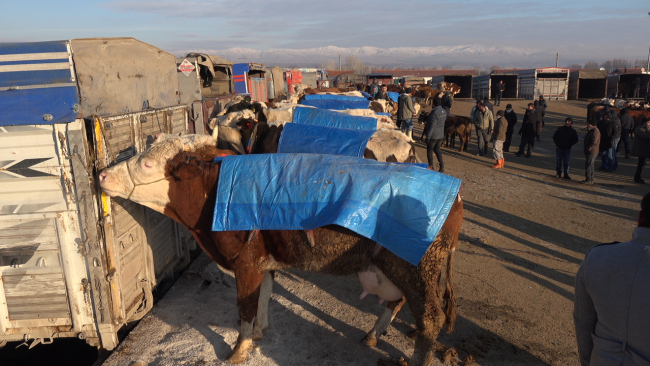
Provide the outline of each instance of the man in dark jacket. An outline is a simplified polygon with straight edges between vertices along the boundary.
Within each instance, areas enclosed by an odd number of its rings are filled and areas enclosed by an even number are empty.
[[[630,134],[634,128],[634,121],[632,117],[628,113],[627,108],[620,109],[620,114],[619,118],[621,122],[621,138],[617,147],[617,152],[620,147],[621,143],[623,143],[625,152],[625,158],[628,159],[630,158]]]
[[[512,104],[507,104],[505,112],[505,117],[508,123],[506,134],[506,139],[504,143],[503,150],[505,152],[509,152],[509,148],[511,144],[512,140],[512,136],[514,131],[514,128],[517,122],[517,116],[512,108]]]
[[[633,98],[639,98],[641,82],[640,78],[636,78],[633,85]]]
[[[598,123],[597,127],[600,133],[600,144],[601,162],[601,166],[598,170],[613,172],[613,158],[611,155],[611,148],[612,138],[614,123],[610,119],[610,114],[606,113]]]
[[[444,95],[441,100],[441,107],[446,111],[447,115],[451,114],[450,112],[453,102],[451,95],[451,92],[447,91]]]
[[[494,114],[494,109],[492,103],[489,102],[489,98],[488,97],[484,97],[483,102],[485,104],[486,108],[490,110],[492,114],[493,116]]]
[[[495,104],[496,106],[500,106],[500,102],[502,98],[504,90],[505,90],[505,85],[503,80],[502,80],[496,85]]]
[[[572,123],[573,121],[571,117],[566,117],[564,126],[558,128],[553,136],[553,140],[556,146],[556,177],[559,178],[562,176],[562,167],[564,172],[564,178],[570,180],[569,170],[571,151],[571,147],[579,141],[578,135],[576,130],[572,128]]]
[[[536,131],[535,127],[539,125],[541,118],[536,110],[533,103],[529,103],[528,108],[525,113],[523,118],[522,125],[518,133],[518,134],[522,136],[520,144],[519,151],[514,154],[519,157],[524,154],[524,150],[528,145],[528,148],[525,156],[530,158],[534,146]]]
[[[537,141],[540,141],[542,128],[544,127],[545,123],[544,121],[545,111],[547,108],[547,103],[543,95],[539,95],[539,99],[534,102],[534,107],[538,112],[540,119],[539,124],[535,126],[537,135],[536,136]]]
[[[428,168],[435,171],[433,157],[434,152],[437,157],[439,165],[439,172],[444,172],[444,164],[442,154],[440,149],[444,136],[444,127],[447,114],[443,108],[438,103],[440,102],[436,99],[433,100],[434,107],[430,113],[422,135],[420,141],[426,136]]]
[[[609,155],[613,158],[612,163],[613,161],[613,170],[616,170],[618,166],[617,147],[620,141],[621,135],[621,122],[619,118],[618,119],[618,114],[614,111],[610,111],[610,119],[612,122],[612,131],[610,152]]]
[[[412,90],[408,88],[402,91],[398,99],[397,127],[403,131],[410,137],[412,137],[413,122],[412,121],[413,115],[415,114],[415,110],[412,98],[410,94]]]
[[[585,174],[586,180],[581,182],[589,185],[593,185],[594,167],[594,163],[599,153],[600,137],[600,132],[596,126],[596,122],[592,120],[587,120],[587,128],[588,132],[584,140],[584,151],[586,159],[585,166]]]
[[[634,133],[634,138],[631,151],[633,156],[638,156],[638,163],[634,178],[634,182],[644,184],[645,180],[641,178],[641,173],[646,161],[650,156],[650,119],[644,117],[643,123],[635,128]]]

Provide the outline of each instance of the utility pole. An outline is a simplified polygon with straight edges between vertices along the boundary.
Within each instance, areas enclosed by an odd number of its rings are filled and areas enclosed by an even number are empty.
[[[556,67],[559,67],[559,53],[556,53]]]
[[[341,71],[341,56],[339,53],[339,71]],[[649,55],[649,59],[650,61],[650,57]]]

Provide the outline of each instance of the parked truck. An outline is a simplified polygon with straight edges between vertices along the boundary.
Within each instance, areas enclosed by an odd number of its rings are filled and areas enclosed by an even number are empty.
[[[0,44],[0,209],[0,347],[10,341],[24,341],[32,346],[66,337],[77,337],[94,346],[110,350],[118,345],[118,331],[129,323],[140,319],[153,307],[153,292],[159,284],[189,262],[189,253],[195,244],[186,230],[161,214],[125,199],[106,197],[98,187],[96,177],[100,170],[116,162],[122,161],[146,149],[159,131],[181,135],[188,132],[186,106],[180,104],[175,56],[132,38],[96,38],[49,42]]]

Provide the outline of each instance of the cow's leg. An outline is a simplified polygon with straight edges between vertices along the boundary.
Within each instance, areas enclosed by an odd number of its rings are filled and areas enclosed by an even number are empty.
[[[253,347],[253,324],[258,308],[258,304],[260,296],[260,291],[264,277],[264,271],[250,266],[245,266],[242,268],[236,268],[235,273],[237,292],[237,303],[241,322],[240,333],[235,346],[233,350],[226,360],[231,363],[238,364],[243,362],[247,359],[248,351]]]
[[[399,300],[386,302],[388,303],[383,313],[378,318],[375,324],[365,337],[362,342],[365,345],[369,347],[375,347],[377,344],[378,338],[386,333],[388,327],[397,314],[405,303],[405,297],[403,297]]]
[[[253,340],[258,341],[262,339],[265,331],[268,327],[268,310],[269,300],[272,293],[273,277],[271,271],[265,271],[260,290],[257,313],[253,330]]]

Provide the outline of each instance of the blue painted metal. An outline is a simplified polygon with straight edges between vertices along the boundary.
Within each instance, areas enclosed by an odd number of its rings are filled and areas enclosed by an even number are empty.
[[[77,114],[74,110],[75,104],[79,104],[79,98],[74,76],[71,71],[67,40],[35,43],[0,43],[0,126],[38,124],[46,124],[65,123],[74,121]]]
[[[235,92],[241,94],[245,94],[250,93],[247,80],[248,80],[248,72],[250,71],[248,63],[240,63],[238,64],[234,64],[232,69],[233,71],[233,79],[235,88]]]

